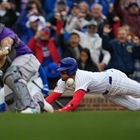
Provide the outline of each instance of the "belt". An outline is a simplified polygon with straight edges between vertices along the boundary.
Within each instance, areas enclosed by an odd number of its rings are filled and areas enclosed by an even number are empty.
[[[112,83],[112,78],[113,77],[109,76],[109,88],[102,94],[105,95],[109,93],[110,86]]]

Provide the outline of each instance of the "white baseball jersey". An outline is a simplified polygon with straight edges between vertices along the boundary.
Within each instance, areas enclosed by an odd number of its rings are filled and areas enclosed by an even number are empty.
[[[65,81],[62,81],[62,79],[59,80],[55,89],[53,90],[56,92],[60,93],[64,93],[66,89],[67,90],[71,90],[76,91],[80,89],[84,90],[84,91],[92,93],[97,94],[105,92],[106,88],[108,84],[108,77],[106,72],[96,73],[98,72],[89,72],[81,70],[78,69],[76,73],[76,75],[74,81],[75,81],[73,86],[68,87]]]
[[[75,76],[75,81],[73,85],[69,87],[67,86],[65,81],[62,81],[62,79],[59,80],[55,89],[54,88],[54,92],[60,93],[64,93],[67,90],[73,90],[74,92],[78,90],[83,90],[92,94],[102,94],[107,98],[119,105],[126,107],[132,110],[139,110],[140,108],[140,99],[132,97],[133,96],[140,96],[140,84],[137,82],[128,78],[125,74],[118,70],[112,69],[107,70],[102,72],[91,72],[80,70],[78,69]],[[105,96],[104,92],[105,93],[107,94]],[[107,91],[109,92],[106,93],[106,90]]]

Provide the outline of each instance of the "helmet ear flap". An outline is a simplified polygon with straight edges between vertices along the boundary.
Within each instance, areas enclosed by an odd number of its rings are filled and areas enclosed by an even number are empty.
[[[76,63],[76,66],[74,63],[67,71],[68,75],[71,76],[75,74],[77,70],[78,67]]]

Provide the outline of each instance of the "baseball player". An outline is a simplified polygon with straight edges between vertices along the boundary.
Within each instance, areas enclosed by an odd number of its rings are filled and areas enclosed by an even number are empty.
[[[40,107],[38,103],[32,98],[29,91],[27,87],[27,84],[32,76],[34,76],[38,71],[40,64],[33,54],[32,53],[28,46],[24,44],[24,42],[20,40],[16,34],[11,30],[0,23],[0,70],[4,73],[1,79],[3,81],[0,83],[4,83],[4,93],[6,93],[5,100],[7,105],[9,106],[14,103],[15,105],[16,103],[16,111],[23,112],[29,111],[33,113],[39,113],[40,111]]]
[[[127,108],[131,110],[140,110],[140,98],[136,98],[132,96],[140,96],[140,84],[137,82],[129,78],[125,74],[118,70],[114,69],[109,69],[105,71],[99,72],[94,72],[84,71],[77,68],[77,65],[76,60],[70,57],[66,57],[60,61],[58,71],[60,71],[60,75],[61,77],[58,82],[52,94],[45,99],[47,102],[51,104],[57,99],[67,90],[73,90],[74,92],[72,100],[64,107],[60,109],[56,110],[57,111],[62,112],[71,111],[75,109],[80,103],[82,99],[86,93],[95,94],[100,94],[104,95],[104,97],[109,99],[111,101],[119,105]],[[69,84],[68,80],[69,78],[73,78],[74,82],[72,84],[72,80]]]
[[[44,70],[40,64],[39,70],[37,74],[33,76],[27,84],[28,89],[30,92],[31,97],[40,105],[41,111],[53,112],[53,108],[49,103],[45,102],[44,97],[47,96],[48,96],[49,88],[48,89],[47,79],[45,78],[45,74]],[[4,99],[5,97],[4,88],[1,88],[0,93],[0,112],[4,112],[5,110]],[[8,110],[8,111],[13,112],[15,112],[15,104],[14,103],[7,106]],[[27,110],[22,111],[22,113],[32,113],[29,109]],[[10,93],[13,91],[9,92]]]
[[[41,77],[41,76],[37,74],[31,78],[27,85],[28,88],[30,92],[31,97],[40,105],[41,111],[45,111],[53,113],[54,110],[52,106],[44,100],[44,96],[49,95],[47,94],[44,95],[44,93],[41,92],[45,90],[45,93],[50,89],[46,88],[46,90],[43,85],[43,81],[44,82]],[[6,109],[6,105],[4,99],[5,97],[4,88],[1,88],[0,91],[0,112],[5,112]],[[8,111],[13,112],[15,112],[15,106],[11,104],[11,105],[8,106]],[[27,111],[24,111],[24,113],[33,113],[29,110],[25,110]]]

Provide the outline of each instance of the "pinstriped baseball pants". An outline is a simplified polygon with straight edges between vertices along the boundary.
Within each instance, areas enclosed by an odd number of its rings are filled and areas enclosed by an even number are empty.
[[[108,71],[108,74],[112,76],[112,85],[111,85],[109,93],[106,95],[103,96],[116,104],[127,108],[131,110],[140,110],[140,83],[137,82],[129,78],[123,73],[117,70],[112,69],[112,71]],[[139,99],[138,97],[139,95]]]

